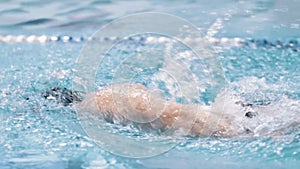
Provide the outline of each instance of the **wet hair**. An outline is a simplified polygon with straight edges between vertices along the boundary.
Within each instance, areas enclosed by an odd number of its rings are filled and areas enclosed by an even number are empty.
[[[65,106],[68,106],[72,104],[72,103],[81,102],[83,98],[82,99],[81,93],[83,92],[73,91],[69,90],[69,89],[57,87],[53,87],[49,89],[42,93],[42,95],[45,99],[49,100],[53,100],[57,102],[57,103],[61,103]]]

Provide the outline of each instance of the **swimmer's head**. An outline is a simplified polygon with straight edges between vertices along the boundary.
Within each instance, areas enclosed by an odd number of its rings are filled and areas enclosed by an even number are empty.
[[[46,99],[51,100],[55,100],[56,102],[61,103],[65,106],[68,106],[74,103],[82,101],[82,95],[81,97],[80,92],[72,91],[65,88],[55,87],[54,87],[47,90],[41,95]]]

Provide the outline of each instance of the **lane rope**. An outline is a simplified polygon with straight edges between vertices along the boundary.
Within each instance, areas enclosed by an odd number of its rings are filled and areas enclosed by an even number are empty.
[[[209,37],[208,40],[210,42],[214,45],[226,47],[240,47],[244,46],[252,48],[268,48],[287,49],[291,49],[294,51],[300,51],[300,40],[296,39],[285,41],[278,40],[272,41],[265,39],[246,39],[235,37],[237,38],[227,38],[225,37],[221,38],[217,38]],[[0,43],[47,43],[52,42],[75,43],[80,43],[88,41],[102,42],[109,41],[117,41],[121,39],[118,37],[104,37],[96,39],[97,38],[89,38],[81,36],[76,37],[74,36],[69,36],[65,35],[61,36],[31,35],[28,36],[24,35],[0,35]],[[158,37],[131,37],[123,40],[137,41],[143,43],[147,43],[166,42],[169,40],[163,37],[156,38]],[[183,39],[183,42],[188,42],[192,41],[197,42],[197,39],[190,39],[186,38],[188,39]],[[199,41],[200,43],[200,38]]]

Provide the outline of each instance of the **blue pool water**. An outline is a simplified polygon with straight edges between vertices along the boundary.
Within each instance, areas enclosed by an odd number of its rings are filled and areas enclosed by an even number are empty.
[[[71,88],[74,67],[85,42],[66,42],[59,41],[43,43],[15,42],[10,43],[0,42],[0,168],[114,168],[294,168],[298,168],[300,164],[300,128],[299,124],[300,102],[300,51],[289,48],[260,47],[248,46],[216,46],[216,55],[220,60],[227,80],[226,91],[222,94],[228,97],[226,104],[230,113],[236,112],[235,106],[231,107],[237,99],[247,102],[271,102],[272,106],[261,110],[266,116],[261,119],[242,123],[252,123],[252,127],[257,129],[257,136],[249,138],[233,138],[229,139],[196,137],[186,139],[167,152],[154,157],[138,159],[121,157],[110,153],[104,150],[87,137],[81,128],[73,108],[64,106],[42,99],[41,94],[47,88],[57,86]],[[21,2],[1,1],[0,18],[0,35],[48,35],[69,35],[73,37],[88,37],[102,25],[118,17],[137,12],[152,11],[166,12],[177,15],[186,19],[197,26],[205,34],[216,31],[213,37],[266,39],[270,41],[279,40],[286,43],[290,40],[299,40],[300,22],[297,7],[298,1],[275,2],[275,1],[262,0],[253,2],[239,1],[220,2],[216,1],[175,1],[171,5],[171,1],[126,1],[118,2],[104,1],[76,2],[63,3],[59,1],[48,3],[36,1]],[[119,46],[118,57],[112,57],[104,67],[104,71],[98,72],[96,81],[98,86],[108,85],[111,78],[109,70],[113,67],[120,57],[125,56],[137,47],[148,47],[140,41],[134,42],[128,40]],[[264,137],[262,132],[270,132],[280,130],[282,134],[275,138]],[[210,103],[209,98],[201,100],[206,104]],[[134,128],[123,128],[124,132],[136,129]],[[262,126],[258,130],[255,125]]]

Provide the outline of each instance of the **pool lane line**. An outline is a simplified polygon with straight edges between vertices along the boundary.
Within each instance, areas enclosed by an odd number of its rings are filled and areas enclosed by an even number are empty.
[[[276,40],[274,41],[270,41],[266,39],[246,39],[235,37],[237,38],[228,38],[224,37],[222,38],[207,38],[207,40],[213,44],[218,46],[229,47],[241,47],[246,46],[252,48],[269,48],[286,49],[290,49],[294,51],[300,51],[300,40],[294,39],[287,41]],[[76,37],[74,36],[66,36],[68,35],[60,36],[52,36],[40,35],[42,36],[32,35],[27,36],[25,35],[0,35],[0,43],[47,43],[52,42],[75,43],[80,43],[88,41],[95,41],[95,42],[99,41],[103,42],[108,41],[116,41],[121,39],[117,37],[105,37],[97,39],[95,38],[88,38],[81,36]],[[171,40],[164,37],[130,37],[123,40],[130,40],[147,43],[167,42]],[[200,43],[204,39],[192,39],[196,42],[199,41]],[[183,42],[192,40],[187,38],[182,40]]]

